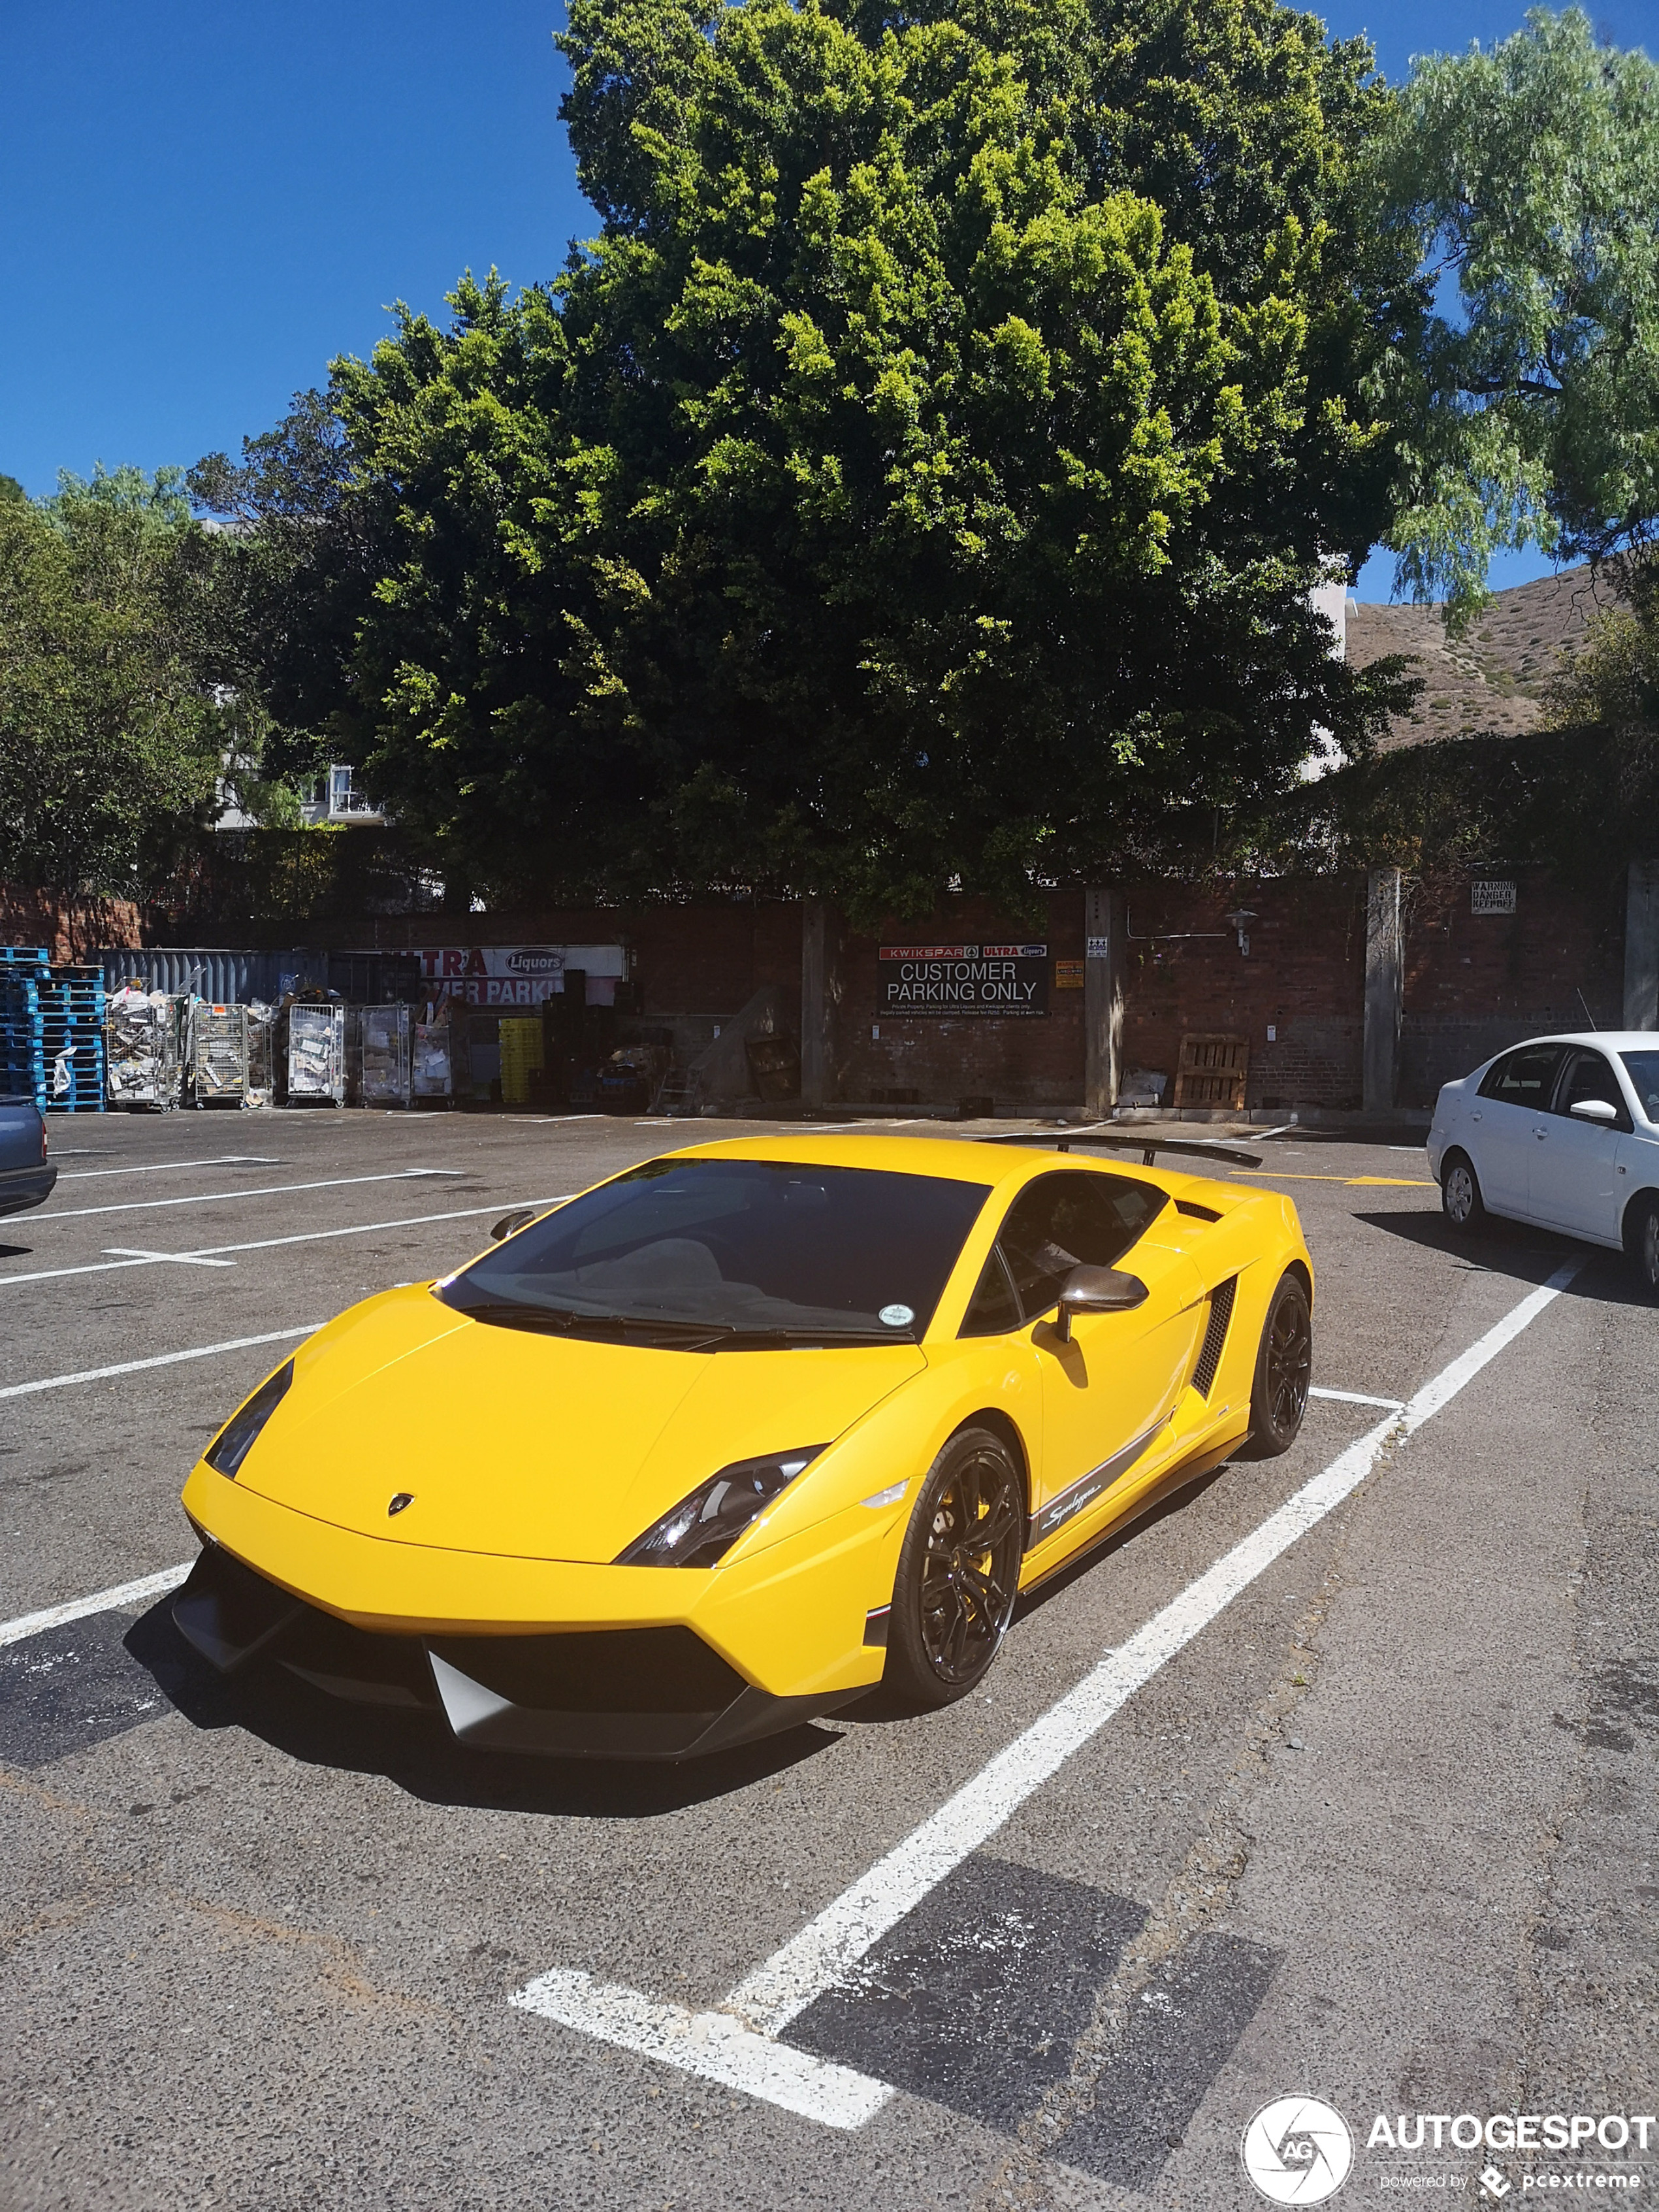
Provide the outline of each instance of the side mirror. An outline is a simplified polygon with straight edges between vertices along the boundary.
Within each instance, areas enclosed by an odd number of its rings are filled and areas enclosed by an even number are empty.
[[[1130,1310],[1141,1305],[1149,1295],[1146,1285],[1137,1277],[1114,1268],[1085,1265],[1073,1267],[1062,1284],[1056,1329],[1062,1341],[1070,1340],[1072,1318],[1074,1314]]]
[[[1569,1109],[1570,1115],[1599,1126],[1613,1126],[1619,1119],[1618,1109],[1607,1101],[1598,1099],[1584,1099],[1573,1103]]]
[[[510,1212],[494,1224],[489,1232],[492,1242],[500,1243],[513,1236],[538,1218],[537,1210],[530,1207],[523,1207]]]

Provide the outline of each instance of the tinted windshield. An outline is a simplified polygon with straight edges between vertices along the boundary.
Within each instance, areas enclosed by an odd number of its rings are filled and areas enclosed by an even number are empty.
[[[563,1207],[464,1271],[441,1294],[467,1311],[520,1308],[534,1326],[536,1308],[572,1317],[732,1328],[741,1331],[848,1332],[903,1340],[924,1330],[990,1187],[966,1182],[855,1169],[750,1160],[654,1161]]]
[[[1659,1049],[1624,1052],[1620,1056],[1628,1072],[1644,1114],[1650,1123],[1659,1124]]]

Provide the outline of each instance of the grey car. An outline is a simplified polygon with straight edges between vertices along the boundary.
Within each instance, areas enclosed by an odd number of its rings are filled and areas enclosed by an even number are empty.
[[[32,1101],[0,1098],[0,1216],[15,1213],[39,1206],[52,1194],[58,1172],[49,1159],[46,1122]]]

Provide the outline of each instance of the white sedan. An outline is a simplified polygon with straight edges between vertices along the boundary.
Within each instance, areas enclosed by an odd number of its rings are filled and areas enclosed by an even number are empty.
[[[1531,1223],[1629,1254],[1649,1294],[1659,1297],[1659,1033],[1605,1032],[1536,1039],[1507,1051],[1439,1092],[1428,1143],[1430,1165],[1440,1185],[1444,1216],[1459,1231],[1476,1230],[1487,1212]]]

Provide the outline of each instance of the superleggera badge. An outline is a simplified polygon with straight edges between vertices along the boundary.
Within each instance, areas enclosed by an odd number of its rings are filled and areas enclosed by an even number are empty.
[[[413,1503],[413,1493],[399,1492],[392,1498],[387,1509],[388,1517],[396,1516]]]

